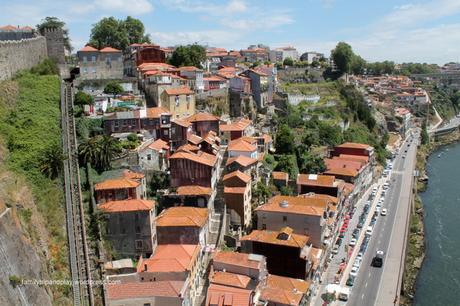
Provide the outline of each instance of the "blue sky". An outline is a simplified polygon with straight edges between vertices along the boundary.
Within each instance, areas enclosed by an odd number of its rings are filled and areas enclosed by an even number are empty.
[[[460,0],[409,0],[405,1],[389,0],[253,0],[81,0],[77,1],[65,0],[0,0],[1,14],[1,23],[17,25],[35,25],[46,16],[57,16],[67,23],[74,48],[79,49],[88,41],[91,25],[106,16],[125,18],[128,14],[142,20],[155,43],[165,46],[197,42],[203,44],[231,49],[245,48],[250,44],[264,43],[272,47],[294,45],[300,52],[309,51],[319,51],[328,54],[338,41],[345,41],[351,44],[355,51],[369,61],[390,59],[399,62],[426,62],[442,64],[449,61],[460,61]]]

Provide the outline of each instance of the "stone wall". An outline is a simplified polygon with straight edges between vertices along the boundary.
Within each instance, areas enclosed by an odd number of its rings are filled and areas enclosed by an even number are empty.
[[[30,39],[14,41],[4,41],[0,42],[0,80],[9,79],[17,72],[24,69],[29,69],[47,58],[47,46],[45,37],[40,36]]]
[[[48,57],[54,60],[59,64],[65,64],[65,55],[64,38],[62,29],[56,28],[50,28],[44,30],[44,35],[46,39]]]

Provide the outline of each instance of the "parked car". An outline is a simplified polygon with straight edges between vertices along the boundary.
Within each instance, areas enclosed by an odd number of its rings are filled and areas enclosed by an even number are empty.
[[[360,231],[357,227],[353,232],[352,235],[353,238],[358,238]]]
[[[350,275],[346,282],[346,285],[351,287],[352,285],[353,287],[354,283],[355,277],[354,277]]]
[[[342,242],[342,238],[338,238],[336,242],[336,245],[340,246]]]
[[[352,238],[349,243],[350,246],[355,246],[357,242],[356,238]]]
[[[370,236],[371,234],[372,236],[373,231],[373,227],[372,226],[368,226],[366,230],[366,234]]]
[[[356,277],[358,273],[359,268],[355,266],[353,266],[350,272],[350,276]]]
[[[387,209],[385,208],[383,208],[380,214],[383,216],[386,216],[387,214]]]
[[[334,247],[331,252],[331,253],[335,255],[336,254],[338,254],[339,248],[338,246],[334,246]]]

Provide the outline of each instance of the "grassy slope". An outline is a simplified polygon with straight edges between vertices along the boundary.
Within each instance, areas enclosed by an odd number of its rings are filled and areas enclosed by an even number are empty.
[[[23,73],[13,81],[7,81],[11,86],[0,87],[0,95],[4,94],[4,88],[15,88],[19,89],[13,94],[9,94],[8,100],[0,101],[0,136],[6,144],[9,151],[6,162],[8,168],[20,176],[25,177],[32,190],[38,210],[45,220],[47,229],[51,238],[49,248],[52,259],[48,264],[49,272],[54,279],[68,278],[67,261],[67,254],[62,186],[60,180],[51,180],[44,176],[39,169],[41,156],[46,149],[56,143],[60,143],[60,118],[59,101],[60,97],[59,80],[57,76],[40,76],[27,73]],[[55,298],[68,294],[68,288],[52,287]],[[35,225],[31,224],[28,228],[33,230]],[[15,105],[10,105],[13,97]]]

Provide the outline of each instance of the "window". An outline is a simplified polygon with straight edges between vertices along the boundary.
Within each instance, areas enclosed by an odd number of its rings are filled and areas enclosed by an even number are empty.
[[[96,73],[96,68],[92,68],[92,73],[96,74],[94,73]]]
[[[136,233],[139,234],[141,233],[141,229],[140,226],[136,226]]]
[[[136,249],[139,250],[143,248],[143,241],[141,240],[137,240],[135,241]]]
[[[86,73],[84,74],[88,73],[88,69],[86,68],[84,68],[83,71],[83,73]]]
[[[283,216],[283,222],[287,222],[287,216]]]
[[[92,62],[95,63],[96,61],[96,57],[94,54],[92,57]]]
[[[175,96],[175,102],[177,108],[179,105],[180,99],[178,95]]]
[[[83,63],[86,63],[87,61],[87,57],[85,56],[83,56]]]
[[[164,130],[164,134],[165,136],[169,136],[169,131],[168,130]]]
[[[267,226],[266,228],[266,224],[262,224],[262,230],[266,230]]]
[[[151,159],[152,155],[151,154],[147,154],[147,160],[149,160],[149,162],[152,158]]]

